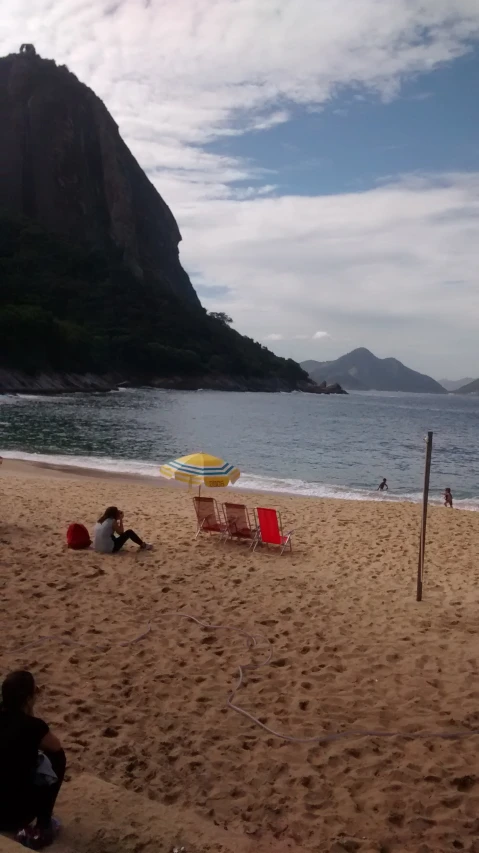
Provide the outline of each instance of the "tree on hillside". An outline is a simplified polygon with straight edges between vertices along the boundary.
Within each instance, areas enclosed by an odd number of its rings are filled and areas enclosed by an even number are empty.
[[[232,325],[233,319],[224,312],[209,312],[209,316],[219,321],[224,325]]]

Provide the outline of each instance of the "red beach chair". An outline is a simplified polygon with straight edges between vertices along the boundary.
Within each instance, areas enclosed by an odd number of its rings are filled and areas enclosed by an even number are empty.
[[[254,551],[259,543],[277,545],[281,548],[281,556],[288,545],[291,552],[292,546],[291,538],[294,531],[292,530],[284,534],[283,529],[281,515],[277,510],[268,508],[257,508],[255,511],[255,517],[257,521],[257,534],[253,549]]]
[[[201,532],[220,533],[222,537],[227,537],[228,533],[227,528],[224,522],[221,518],[216,500],[213,498],[198,496],[193,498],[197,520],[197,528],[195,540]]]
[[[223,511],[228,534],[230,538],[245,540],[250,540],[252,545],[256,535],[256,529],[251,523],[248,509],[246,505],[227,502],[223,504]]]

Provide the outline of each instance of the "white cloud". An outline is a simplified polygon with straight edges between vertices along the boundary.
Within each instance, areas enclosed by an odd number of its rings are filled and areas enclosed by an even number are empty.
[[[479,4],[474,0],[338,0],[333,5],[315,0],[271,0],[261,3],[244,0],[149,0],[3,0],[0,27],[0,52],[16,50],[22,41],[32,41],[43,56],[54,56],[59,63],[65,63],[104,99],[127,141],[144,167],[151,169],[172,206],[189,197],[192,204],[200,197],[225,197],[230,182],[249,177],[254,170],[251,164],[219,158],[196,147],[219,138],[256,129],[260,131],[288,120],[292,111],[284,104],[298,104],[316,110],[343,86],[363,87],[389,98],[396,93],[404,76],[429,70],[470,50],[471,40],[479,37]]]
[[[284,338],[275,351],[300,358],[313,357],[311,335],[303,343],[298,339],[307,333],[316,318],[332,337],[322,339],[321,351],[327,359],[360,345],[368,345],[382,356],[395,355],[426,371],[467,366],[479,373],[477,358],[477,319],[479,315],[479,288],[477,280],[477,247],[479,243],[479,174],[405,177],[365,192],[319,197],[284,197],[205,203],[183,217],[184,244],[181,257],[188,263],[199,265],[207,279],[228,286],[228,310],[239,330],[263,339],[264,329],[272,326]]]
[[[320,351],[327,356],[373,339],[379,354],[414,355],[417,366],[430,369],[433,361],[442,373],[474,371],[471,354],[477,352],[476,318],[479,314],[477,270],[479,175],[404,178],[364,192],[322,197],[273,197],[277,176],[244,159],[215,155],[206,145],[224,137],[268,129],[288,120],[298,105],[317,111],[344,86],[355,86],[358,98],[374,91],[386,99],[396,96],[405,77],[435,68],[467,52],[479,35],[479,5],[476,0],[337,0],[333,4],[309,0],[148,0],[1,0],[0,53],[16,50],[23,41],[33,42],[39,53],[65,64],[100,95],[115,118],[126,141],[174,211],[183,234],[182,261],[205,281],[215,283],[207,307],[223,309],[221,292],[228,292],[228,309],[240,330],[264,340],[267,329],[276,328],[276,350],[306,358],[311,349],[311,328],[325,324],[335,342],[325,337]]]
[[[313,340],[320,340],[322,339],[331,337],[328,332],[324,331],[316,331],[312,337]]]
[[[283,334],[272,333],[267,335],[264,338],[264,340],[269,341],[282,341],[283,339]]]

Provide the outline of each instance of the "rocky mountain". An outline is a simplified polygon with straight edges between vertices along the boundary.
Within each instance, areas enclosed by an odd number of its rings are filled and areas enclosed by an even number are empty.
[[[117,125],[100,99],[65,68],[37,55],[32,45],[23,45],[21,52],[0,58],[0,368],[15,370],[30,375],[54,375],[54,384],[62,383],[59,374],[76,376],[89,373],[101,384],[121,379],[139,381],[178,377],[194,386],[205,387],[209,377],[221,385],[220,377],[263,390],[289,390],[308,378],[296,362],[278,357],[261,345],[233,330],[225,314],[209,315],[201,305],[188,276],[180,264],[178,248],[181,236],[174,216],[123,141]]]
[[[446,393],[445,389],[432,378],[410,369],[394,358],[379,359],[368,350],[364,348],[358,348],[334,361],[326,362],[302,362],[302,366],[314,381],[319,384],[324,381],[328,383],[337,382],[344,388],[348,390],[365,390],[396,391],[426,393]]]
[[[472,377],[466,377],[466,378],[455,380],[442,379],[438,380],[441,385],[449,392],[453,392],[474,381]]]
[[[53,61],[40,58],[29,45],[30,50],[0,59],[0,120],[2,131],[0,142],[1,173],[0,206],[11,215],[28,218],[41,224],[46,230],[77,242],[82,242],[107,254],[115,253],[136,278],[141,280],[147,272],[163,286],[194,306],[200,303],[188,276],[180,265],[178,247],[181,237],[177,224],[169,208],[140,167],[119,134],[118,126],[100,99],[63,66],[59,67]]]
[[[476,379],[461,387],[456,390],[455,393],[460,394],[479,394],[479,379]]]

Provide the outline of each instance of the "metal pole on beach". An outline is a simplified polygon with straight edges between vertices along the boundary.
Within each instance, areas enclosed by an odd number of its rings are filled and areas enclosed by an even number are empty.
[[[416,599],[418,602],[422,600],[424,565],[426,534],[429,487],[431,462],[433,439],[433,432],[429,430],[426,440],[426,453],[422,512],[422,519],[419,548],[417,582],[417,594]]]

